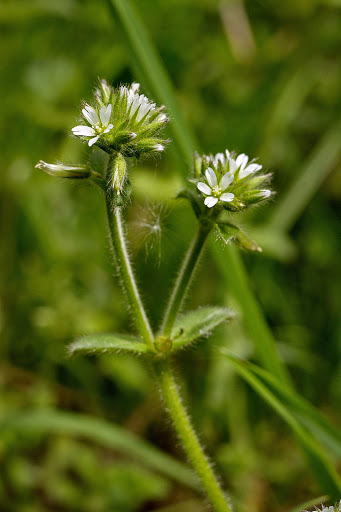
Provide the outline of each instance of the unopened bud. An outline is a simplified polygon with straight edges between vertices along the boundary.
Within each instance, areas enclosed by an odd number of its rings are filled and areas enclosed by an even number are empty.
[[[71,179],[84,179],[89,178],[91,174],[91,170],[87,167],[83,166],[70,166],[62,164],[50,164],[40,160],[35,167],[42,170],[48,174],[52,176]]]
[[[126,178],[127,170],[127,164],[125,158],[119,152],[115,158],[114,158],[112,166],[112,185],[113,189],[117,192],[117,195],[120,195]]]

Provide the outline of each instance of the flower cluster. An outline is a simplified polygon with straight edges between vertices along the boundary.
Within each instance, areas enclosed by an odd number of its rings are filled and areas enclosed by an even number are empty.
[[[129,86],[122,86],[117,89],[112,88],[105,80],[101,80],[98,88],[95,92],[95,101],[93,105],[85,104],[82,110],[82,115],[87,124],[78,125],[72,129],[73,134],[82,138],[91,146],[95,144],[107,151],[116,151],[127,157],[133,156],[138,157],[143,153],[164,151],[164,145],[167,141],[160,138],[159,133],[169,119],[163,111],[164,107],[157,108],[155,103],[151,102],[145,95],[139,93],[139,83],[134,83]]]
[[[254,162],[249,162],[248,156],[244,154],[236,155],[226,150],[225,153],[219,153],[214,156],[212,155],[195,156],[194,167],[197,188],[204,196],[204,204],[209,208],[219,205],[225,209],[233,211],[240,211],[251,205],[270,197],[271,193],[269,189],[263,187],[269,181],[270,175],[265,175],[260,173],[262,166]]]

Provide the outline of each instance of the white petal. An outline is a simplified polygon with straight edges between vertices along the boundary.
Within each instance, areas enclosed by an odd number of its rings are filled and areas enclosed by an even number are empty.
[[[230,154],[229,150],[226,149],[225,151],[226,155],[226,158],[229,159],[230,158]]]
[[[219,153],[215,155],[214,160],[214,166],[217,167],[220,161],[223,165],[225,162],[225,158],[223,153]]]
[[[143,104],[142,104],[139,109],[136,118],[137,122],[138,122],[143,118],[144,118],[147,113],[148,113],[150,109],[149,105]]]
[[[154,147],[154,151],[156,151],[160,152],[164,150],[164,146],[161,144],[156,144]]]
[[[232,193],[225,193],[220,196],[220,200],[224,201],[225,202],[229,202],[233,200],[234,198],[234,194]]]
[[[73,128],[72,129],[72,133],[73,131],[74,135],[83,136],[91,136],[96,135],[96,133],[94,129],[90,127],[82,125],[80,125]]]
[[[271,193],[271,191],[267,189],[263,189],[265,190],[260,190],[260,193],[261,191],[263,197],[266,198],[270,197]]]
[[[140,84],[138,83],[132,83],[131,85],[131,89],[134,93],[138,92],[139,88],[140,88]]]
[[[256,172],[262,168],[262,166],[256,163],[248,165],[245,169],[241,169],[239,176],[240,179],[242,179],[255,172]]]
[[[212,208],[216,203],[217,205],[218,199],[216,197],[208,196],[210,197],[206,197],[204,203],[208,208]]]
[[[89,140],[88,145],[90,147],[94,145],[98,140],[99,139],[99,135]]]
[[[234,174],[238,167],[235,160],[231,157],[230,156],[229,163],[229,167],[230,173]]]
[[[237,167],[241,167],[239,168],[244,169],[247,164],[248,160],[248,156],[244,154],[240,154],[236,159],[236,160]]]
[[[112,106],[110,103],[107,107],[103,106],[101,107],[100,112],[100,118],[102,125],[103,126],[107,126],[109,122],[111,115],[112,110]]]
[[[107,133],[113,128],[113,124],[109,124],[105,130],[104,129],[103,133]]]
[[[219,185],[219,186],[222,190],[226,190],[227,188],[233,180],[234,179],[234,175],[228,172],[221,178]]]
[[[166,121],[167,117],[166,114],[163,113],[159,115],[157,119],[157,122],[162,122]]]
[[[217,184],[217,178],[215,173],[212,168],[208,167],[205,173],[206,178],[208,183],[211,187],[215,187]]]
[[[199,191],[207,195],[210,195],[212,192],[211,188],[206,184],[202,182],[199,182],[197,185],[197,189],[198,187]]]
[[[99,118],[97,113],[91,106],[87,105],[86,107],[82,109],[82,113],[85,118],[91,125],[95,125],[99,122]]]

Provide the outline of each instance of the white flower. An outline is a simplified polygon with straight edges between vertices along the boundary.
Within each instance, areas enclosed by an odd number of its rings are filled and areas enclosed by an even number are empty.
[[[102,106],[99,111],[99,116],[94,108],[87,104],[82,110],[83,116],[86,120],[91,126],[80,125],[73,128],[72,129],[73,134],[77,136],[86,137],[91,137],[88,143],[90,147],[96,143],[102,135],[108,133],[113,128],[113,124],[109,124],[110,119],[112,111],[112,105],[110,104],[106,107]]]
[[[217,204],[219,200],[225,202],[231,202],[234,198],[234,194],[225,192],[234,179],[234,176],[229,172],[225,173],[220,180],[218,184],[218,182],[216,174],[212,168],[208,167],[205,172],[207,183],[200,182],[196,185],[200,192],[207,196],[204,201],[205,205],[209,208],[211,208]],[[218,154],[215,158],[219,157],[220,160],[220,155],[224,158],[223,154]]]

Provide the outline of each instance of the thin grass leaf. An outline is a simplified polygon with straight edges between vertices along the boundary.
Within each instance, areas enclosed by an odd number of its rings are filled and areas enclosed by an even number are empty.
[[[284,386],[271,374],[267,371],[251,363],[248,363],[249,367],[257,376],[261,378],[266,385],[271,387],[272,391],[276,393],[291,409],[297,415],[297,419],[312,431],[318,439],[331,449],[334,455],[341,457],[341,432],[326,420],[321,415],[310,403],[293,390],[291,390]]]
[[[248,279],[247,275],[236,248],[234,247],[223,248],[215,244],[212,248],[227,285],[232,294],[237,300],[241,307],[243,317],[242,320],[247,332],[254,344],[256,355],[264,366],[285,384],[289,384],[289,378],[287,370],[280,358],[271,331],[267,325],[262,312],[248,284]],[[227,248],[229,257],[227,257]]]
[[[290,510],[289,512],[302,512],[302,511],[314,506],[318,506],[322,503],[327,501],[328,500],[328,496],[324,495],[305,502]]]
[[[324,180],[335,167],[341,158],[341,119],[339,119],[322,138],[318,145],[313,151],[310,157],[299,173],[298,177],[278,204],[269,223],[272,229],[283,231],[289,231],[298,219],[311,199],[315,194]]]
[[[149,346],[132,336],[120,334],[92,334],[90,335],[83,336],[69,345],[68,350],[70,355],[81,355],[88,354],[95,355],[119,353],[128,353],[143,354],[152,352]]]
[[[310,469],[315,476],[322,489],[327,493],[332,500],[338,499],[341,494],[341,481],[333,466],[327,458],[320,446],[306,429],[301,426],[295,417],[291,412],[249,368],[248,363],[237,358],[223,351],[221,352],[230,360],[239,374],[282,418],[289,426],[300,442],[308,460]]]
[[[81,414],[51,410],[49,411],[35,411],[2,417],[0,421],[0,432],[11,431],[32,431],[47,435],[52,433],[58,435],[63,434],[84,437],[107,448],[115,450],[138,461],[142,464],[182,484],[197,490],[201,488],[196,477],[192,471],[184,465],[156,448],[152,445],[138,438],[121,427],[100,419],[94,418]]]
[[[171,124],[178,149],[182,156],[182,160],[188,163],[193,158],[194,150],[200,148],[196,144],[178,105],[169,77],[154,46],[143,24],[129,0],[107,0],[113,14],[118,16],[138,62],[137,68],[142,79],[147,82],[159,101],[165,104],[170,109],[173,119]],[[243,314],[244,322],[250,336],[254,343],[258,357],[264,366],[289,385],[290,381],[288,373],[278,354],[274,340],[248,283],[246,273],[239,255],[232,247],[221,248],[215,247],[213,252],[230,290],[240,304]],[[182,178],[186,178],[185,173]]]
[[[230,321],[235,317],[234,312],[227,308],[211,307],[205,307],[187,313],[181,316],[176,322],[172,331],[173,345],[174,349],[177,349],[198,339],[203,338],[207,338],[215,328],[221,324]]]

